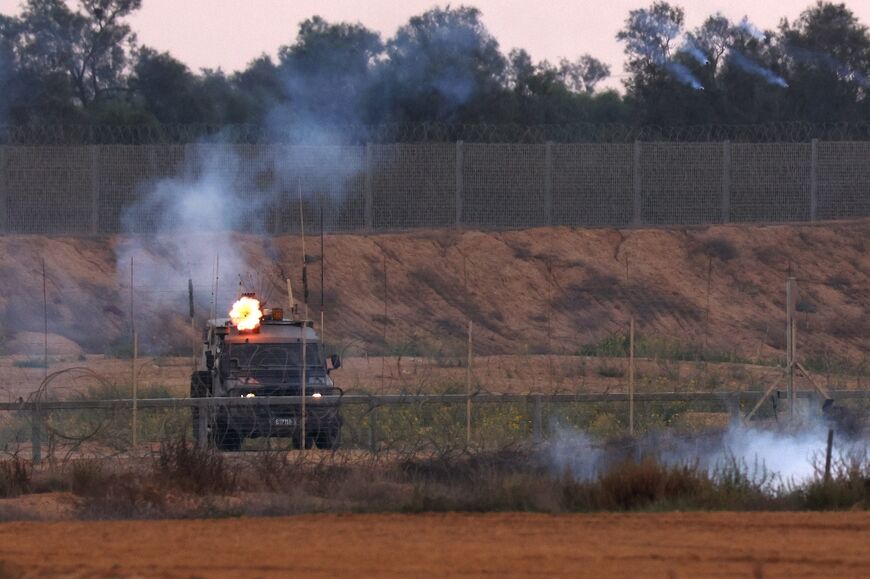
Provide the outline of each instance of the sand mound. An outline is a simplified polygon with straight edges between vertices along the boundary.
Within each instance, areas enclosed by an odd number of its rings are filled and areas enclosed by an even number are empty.
[[[501,232],[441,230],[371,235],[330,235],[326,237],[325,316],[327,338],[347,354],[376,354],[384,350],[404,355],[460,356],[466,348],[469,321],[473,322],[474,349],[478,355],[544,353],[572,355],[627,332],[630,317],[634,317],[645,357],[682,358],[701,348],[716,358],[780,360],[784,357],[785,283],[790,274],[798,279],[798,347],[800,356],[834,367],[844,360],[861,364],[870,349],[870,220],[852,222],[768,226],[748,225],[661,229],[573,229],[563,227]],[[131,295],[115,251],[127,238],[82,238],[3,236],[0,242],[0,322],[7,333],[38,332],[43,328],[42,271],[32,265],[46,259],[50,328],[74,339],[85,352],[98,354],[129,347]],[[195,234],[137,239],[135,312],[140,354],[160,356],[188,352],[212,306],[210,265],[193,274],[197,319],[194,331],[189,324],[187,295],[190,270],[179,248],[214,243],[214,239]],[[261,272],[272,304],[281,304],[286,291],[285,271],[296,290],[302,287],[299,236],[266,237],[232,234],[233,246],[244,260],[244,271],[235,271],[221,259],[220,310],[225,313],[235,297],[239,276]],[[321,298],[319,260],[308,266],[309,302],[315,318]],[[306,253],[318,257],[317,244]],[[62,351],[53,339],[52,351]]]
[[[35,332],[19,332],[3,346],[7,354],[29,355],[34,356],[44,354],[44,339],[43,334]],[[48,355],[59,356],[78,357],[83,353],[82,348],[75,342],[63,336],[55,334],[48,334]]]

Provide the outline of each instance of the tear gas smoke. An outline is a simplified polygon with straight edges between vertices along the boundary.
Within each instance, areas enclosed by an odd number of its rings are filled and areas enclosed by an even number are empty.
[[[687,67],[680,63],[668,61],[663,64],[663,67],[682,83],[696,90],[704,90],[703,86],[691,72]]]
[[[140,185],[137,201],[126,208],[122,216],[124,231],[131,234],[123,237],[115,249],[119,277],[124,283],[130,279],[130,263],[132,258],[136,285],[157,288],[170,292],[178,290],[177,299],[185,297],[189,278],[193,278],[198,300],[210,299],[207,293],[213,284],[215,261],[219,259],[222,277],[232,277],[250,271],[247,258],[233,232],[246,226],[256,228],[254,217],[273,200],[270,195],[242,196],[241,191],[257,190],[247,177],[251,173],[242,170],[241,160],[231,147],[213,146],[196,147],[193,157],[186,159],[183,175]],[[143,225],[160,232],[151,238],[135,235]]]
[[[705,55],[690,38],[687,38],[679,51],[691,56],[699,65],[705,66],[710,63],[709,59]]]
[[[750,22],[746,16],[737,24],[738,28],[746,32],[750,36],[754,39],[760,42],[764,42],[767,38],[764,32]]]
[[[679,435],[666,432],[653,433],[627,445],[619,446],[600,444],[585,433],[561,428],[555,429],[548,451],[548,460],[554,476],[569,473],[578,480],[591,480],[607,471],[608,465],[628,459],[653,458],[667,465],[696,465],[715,477],[717,472],[734,465],[745,470],[747,476],[761,478],[764,474],[775,484],[805,484],[818,475],[819,461],[824,458],[828,426],[817,421],[797,432],[776,431],[732,425],[724,434]],[[834,453],[839,456],[867,456],[866,441],[835,438]]]
[[[658,18],[646,11],[642,11],[637,17],[635,25],[641,32],[640,37],[628,40],[629,47],[636,52],[646,55],[652,62],[666,71],[679,82],[696,90],[703,90],[703,85],[686,66],[673,60],[664,47],[680,35],[680,28],[677,23],[665,18]],[[661,41],[657,43],[645,39],[654,37]],[[707,58],[696,48],[697,52],[705,62]],[[693,58],[697,58],[696,54],[688,53]],[[684,47],[688,45],[689,39]]]
[[[747,73],[761,78],[770,84],[776,85],[784,88],[788,88],[788,84],[784,79],[773,72],[754,62],[738,52],[732,50],[729,53],[729,62],[738,68]]]
[[[833,72],[841,79],[846,81],[853,82],[865,88],[870,88],[870,79],[859,71],[851,67],[828,54],[817,51],[810,50],[794,46],[787,46],[786,53],[795,60],[805,64],[822,66],[827,68]]]

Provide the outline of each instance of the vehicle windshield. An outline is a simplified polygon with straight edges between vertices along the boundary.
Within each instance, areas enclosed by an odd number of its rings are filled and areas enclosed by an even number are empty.
[[[221,368],[225,375],[244,376],[255,374],[261,371],[272,371],[291,375],[298,374],[302,358],[302,343],[265,343],[255,344],[249,343],[237,344],[231,343],[226,345],[224,352],[224,363]],[[306,344],[305,351],[307,371],[309,375],[326,372],[320,358],[320,345],[314,342]]]

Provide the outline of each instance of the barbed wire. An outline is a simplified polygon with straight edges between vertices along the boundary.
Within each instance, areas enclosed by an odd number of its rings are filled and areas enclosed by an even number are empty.
[[[357,145],[363,144],[464,142],[475,143],[628,143],[636,141],[657,142],[808,142],[814,139],[829,141],[870,141],[870,122],[831,123],[783,122],[751,125],[673,125],[669,126],[583,123],[538,125],[502,124],[453,124],[431,123],[368,125],[311,125],[277,128],[246,124],[228,125],[186,124],[160,125],[46,125],[0,126],[0,145],[128,145],[209,143],[252,144]]]

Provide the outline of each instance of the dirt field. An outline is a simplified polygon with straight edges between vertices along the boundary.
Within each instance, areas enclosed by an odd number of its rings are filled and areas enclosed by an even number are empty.
[[[721,353],[736,353],[746,359],[778,359],[784,355],[784,284],[789,272],[798,278],[800,303],[799,336],[801,356],[829,356],[860,363],[870,346],[867,334],[870,219],[857,222],[778,226],[733,225],[704,228],[636,230],[548,228],[506,232],[428,231],[375,235],[333,235],[326,237],[326,338],[349,355],[380,354],[383,350],[408,356],[428,354],[450,358],[463,356],[469,320],[474,323],[474,342],[477,354],[572,354],[613,334],[627,332],[629,316],[636,317],[639,336],[669,348],[703,348]],[[94,239],[5,235],[0,242],[0,336],[12,353],[21,332],[43,332],[42,259],[46,261],[49,332],[64,336],[91,354],[122,349],[130,330],[129,274],[114,252],[125,240],[119,237]],[[142,351],[163,354],[188,352],[192,341],[187,300],[189,265],[171,250],[178,245],[149,237],[136,255],[135,315]],[[282,267],[300,289],[300,240],[295,236],[271,238],[237,234],[233,238],[245,260],[238,272],[222,260],[221,310],[237,296],[237,275],[258,272],[266,277],[276,304],[283,304],[286,285],[276,270]],[[211,265],[201,264],[201,273],[193,272],[198,326],[210,308]],[[308,273],[315,318],[319,301],[319,262]],[[16,353],[41,355],[42,342],[37,339]],[[209,245],[209,236],[188,236],[183,243]]]
[[[473,389],[482,391],[513,394],[544,393],[597,393],[626,391],[628,359],[623,358],[545,355],[512,356],[475,356],[472,373]],[[389,393],[465,391],[465,368],[456,360],[442,361],[418,357],[350,357],[344,359],[342,368],[332,376],[347,393]],[[762,390],[782,373],[777,367],[750,364],[687,362],[668,360],[639,359],[637,363],[637,387],[640,392],[673,391]],[[145,395],[187,396],[189,392],[191,362],[189,357],[142,357],[138,363],[138,383]],[[49,374],[72,368],[86,367],[114,385],[118,395],[130,395],[131,361],[90,354],[83,359],[51,359],[48,370]],[[44,369],[16,367],[26,356],[0,356],[0,401],[13,401],[31,394],[43,380]],[[87,394],[96,382],[91,374],[74,371],[52,381],[49,394],[61,398]],[[816,380],[833,389],[861,389],[870,386],[869,377],[816,373]]]
[[[176,521],[13,523],[0,525],[0,572],[5,576],[66,576],[83,577],[158,576],[162,577],[397,576],[631,576],[688,577],[709,576],[802,577],[863,576],[870,570],[870,513],[675,513],[671,514],[616,514],[557,516],[526,514],[449,515],[324,515],[289,518]]]

